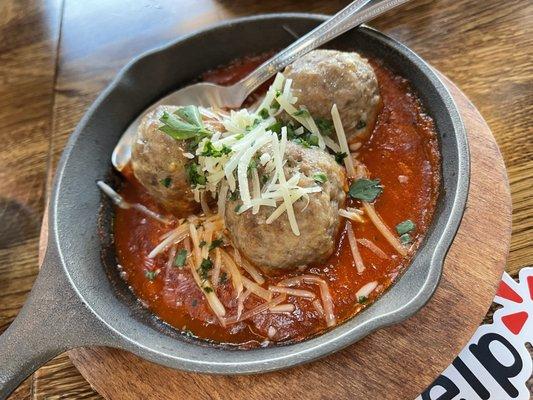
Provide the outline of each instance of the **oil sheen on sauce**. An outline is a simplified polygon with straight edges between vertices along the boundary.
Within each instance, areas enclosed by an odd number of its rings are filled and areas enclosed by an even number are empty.
[[[317,274],[327,281],[333,298],[335,315],[339,324],[352,317],[373,302],[409,264],[412,256],[431,223],[440,187],[440,160],[436,133],[432,119],[424,113],[419,100],[407,81],[384,66],[381,61],[370,59],[378,79],[384,106],[372,135],[359,151],[359,159],[367,166],[371,180],[379,178],[385,189],[375,202],[376,210],[392,231],[399,222],[409,219],[416,224],[410,255],[401,258],[371,223],[353,223],[356,238],[370,240],[385,252],[388,258],[382,258],[363,246],[358,246],[366,267],[362,274],[357,273],[346,235],[346,225],[351,223],[343,221],[336,251],[324,265],[312,267],[303,272],[283,272],[267,278],[264,288],[286,278],[305,273]],[[315,335],[326,329],[325,322],[308,300],[289,296],[286,300],[296,306],[293,313],[261,313],[245,321],[223,328],[212,313],[188,270],[175,267],[165,268],[166,256],[159,256],[152,260],[146,256],[159,243],[161,235],[173,228],[148,219],[133,209],[115,208],[114,231],[118,262],[124,270],[124,277],[137,297],[162,320],[179,330],[203,339],[245,347],[254,347],[281,342],[287,343],[302,340]],[[264,60],[264,56],[243,58],[229,65],[205,73],[200,79],[221,84],[231,84],[247,74]],[[135,180],[130,171],[120,192],[128,202],[139,202],[153,209],[162,211]],[[226,308],[228,315],[234,315],[237,305],[231,283],[227,282],[218,286],[217,294]],[[355,294],[364,284],[378,281],[378,287],[362,305],[358,301]],[[245,304],[245,309],[250,309],[263,302],[250,295]],[[146,278],[145,271],[158,268],[160,272],[153,281]],[[270,326],[275,328],[275,337],[267,339]],[[359,201],[349,200],[347,206],[360,207]],[[265,84],[251,97],[260,95],[269,85]],[[319,295],[315,286],[300,286]]]

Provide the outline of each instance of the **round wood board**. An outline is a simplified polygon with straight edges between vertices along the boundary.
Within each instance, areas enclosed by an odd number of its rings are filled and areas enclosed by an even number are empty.
[[[100,347],[75,349],[68,352],[71,360],[91,385],[107,399],[163,399],[167,398],[208,399],[277,399],[283,396],[289,398],[322,399],[326,398],[345,399],[361,398],[398,399],[414,399],[451,363],[481,322],[491,303],[502,274],[508,253],[511,233],[511,201],[505,166],[495,140],[483,118],[462,92],[447,79],[443,77],[459,107],[468,133],[471,156],[471,181],[467,208],[458,233],[446,259],[442,278],[435,294],[426,306],[414,316],[400,324],[379,330],[353,345],[335,354],[307,365],[272,373],[247,376],[220,376],[186,373],[156,365],[124,351]]]

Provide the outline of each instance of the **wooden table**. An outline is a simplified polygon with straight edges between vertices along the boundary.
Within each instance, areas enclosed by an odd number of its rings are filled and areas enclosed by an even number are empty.
[[[341,8],[348,1],[230,0],[96,0],[86,1],[64,0],[3,0],[0,4],[0,138],[2,145],[0,149],[0,332],[6,329],[22,305],[37,273],[39,227],[52,174],[67,138],[91,102],[119,69],[136,54],[197,28],[224,19],[263,12],[296,11],[331,13]],[[455,82],[475,104],[488,122],[499,144],[507,165],[513,198],[513,235],[507,271],[515,277],[520,268],[533,263],[533,79],[533,3],[526,0],[500,1],[415,0],[402,8],[373,21],[372,25],[405,43]],[[60,356],[43,367],[23,384],[12,397],[13,399],[100,398],[83,379],[66,356]]]

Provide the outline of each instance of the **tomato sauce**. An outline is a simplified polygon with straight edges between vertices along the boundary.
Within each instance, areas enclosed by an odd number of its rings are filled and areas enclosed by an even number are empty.
[[[370,221],[359,223],[343,220],[337,248],[327,262],[304,271],[279,272],[274,276],[266,276],[265,288],[286,278],[307,273],[318,275],[327,282],[332,296],[337,323],[341,323],[357,314],[375,300],[409,264],[432,220],[440,187],[440,160],[437,137],[432,119],[425,114],[419,100],[406,79],[395,74],[378,60],[370,60],[378,79],[383,106],[372,135],[358,152],[360,161],[366,165],[371,179],[379,179],[384,187],[383,193],[376,200],[375,209],[392,231],[398,223],[410,219],[417,226],[411,234],[413,240],[407,257],[400,256]],[[151,260],[146,256],[161,240],[161,235],[175,227],[161,224],[132,209],[116,209],[114,231],[118,262],[125,279],[141,302],[164,321],[184,333],[215,342],[237,345],[245,348],[304,340],[327,329],[325,321],[309,300],[288,295],[286,302],[296,305],[292,313],[260,313],[249,319],[223,328],[212,312],[187,268],[166,267],[167,256],[160,255]],[[231,84],[247,74],[263,61],[264,57],[248,57],[204,74],[202,80],[223,84]],[[380,257],[363,245],[357,245],[366,268],[361,275],[357,273],[346,234],[347,225],[352,223],[356,239],[369,239],[387,255],[386,259]],[[121,193],[128,202],[139,202],[154,210],[163,211],[135,180],[131,172],[125,171],[126,178]],[[217,294],[230,316],[235,314],[237,305],[232,284],[229,280],[217,287]],[[356,292],[366,284],[377,280],[378,286],[362,305],[356,297]],[[245,310],[251,309],[265,301],[251,295],[245,303]],[[159,269],[160,273],[153,280],[147,279],[146,272]],[[317,286],[303,285],[297,288],[311,290],[320,298]],[[358,200],[348,200],[348,206],[362,207]],[[254,96],[260,95],[269,85],[265,84]],[[275,334],[267,335],[272,326]]]

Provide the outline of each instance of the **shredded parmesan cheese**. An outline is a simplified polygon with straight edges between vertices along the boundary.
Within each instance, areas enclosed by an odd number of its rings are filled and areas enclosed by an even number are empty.
[[[361,274],[365,269],[361,256],[357,247],[357,244],[351,223],[347,222],[347,234],[352,254],[356,267],[358,273]]]
[[[355,170],[352,157],[350,155],[350,150],[349,150],[345,133],[337,106],[334,104],[331,110],[331,114],[341,151],[347,155],[344,159],[345,166],[347,171],[348,177],[355,178]]]

